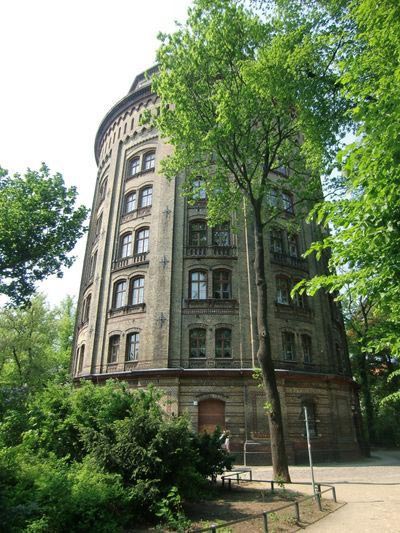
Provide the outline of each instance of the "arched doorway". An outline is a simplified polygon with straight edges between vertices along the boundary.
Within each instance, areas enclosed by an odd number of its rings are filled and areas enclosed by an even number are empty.
[[[210,433],[214,431],[218,425],[221,429],[225,429],[225,402],[217,399],[207,399],[199,402],[198,407],[198,433],[206,432]]]

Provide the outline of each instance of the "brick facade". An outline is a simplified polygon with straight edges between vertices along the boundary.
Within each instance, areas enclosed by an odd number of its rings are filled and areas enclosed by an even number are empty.
[[[256,351],[255,294],[252,269],[253,245],[251,222],[244,209],[232,216],[230,228],[211,229],[206,225],[207,203],[201,196],[191,205],[181,194],[182,178],[168,182],[159,172],[160,161],[172,150],[151,126],[141,124],[140,117],[144,110],[156,111],[159,101],[142,75],[138,75],[127,95],[103,119],[96,138],[95,151],[99,169],[82,278],[72,366],[74,377],[101,381],[110,377],[125,379],[135,388],[153,383],[166,391],[166,410],[176,413],[189,412],[195,431],[201,418],[213,415],[201,412],[204,405],[221,407],[222,424],[231,431],[231,449],[241,455],[246,441],[248,464],[269,461],[269,432],[263,405],[263,395],[252,377]],[[357,432],[359,416],[356,390],[351,378],[341,313],[335,302],[326,294],[295,301],[286,296],[287,290],[296,280],[319,273],[322,267],[311,258],[300,257],[320,230],[316,225],[302,223],[295,240],[283,230],[275,239],[266,231],[266,263],[268,267],[268,319],[282,405],[289,456],[292,462],[304,461],[306,450],[301,410],[305,402],[314,410],[314,452],[319,459],[349,458],[358,454]]]

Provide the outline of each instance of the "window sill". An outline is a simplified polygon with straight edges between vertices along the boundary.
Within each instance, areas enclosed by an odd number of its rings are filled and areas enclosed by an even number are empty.
[[[147,207],[142,207],[122,215],[121,220],[122,224],[123,223],[142,217],[146,216],[150,214],[151,214],[151,207],[153,206],[145,206]]]
[[[108,312],[109,317],[119,316],[129,314],[137,313],[141,313],[145,312],[146,304],[144,303],[139,303],[141,304],[129,305],[123,306],[119,308],[111,308]]]

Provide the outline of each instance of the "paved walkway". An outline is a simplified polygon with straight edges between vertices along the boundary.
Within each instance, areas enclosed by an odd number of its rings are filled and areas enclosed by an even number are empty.
[[[375,450],[368,459],[352,463],[333,463],[317,465],[314,469],[314,473],[316,481],[332,483],[336,488],[338,501],[348,502],[344,506],[327,517],[307,528],[307,532],[376,533],[400,533],[400,450],[393,450],[389,451]],[[295,466],[290,468],[292,481],[310,481],[310,470],[303,466]],[[272,473],[272,469],[263,467],[253,467],[254,477],[262,476],[270,480]]]

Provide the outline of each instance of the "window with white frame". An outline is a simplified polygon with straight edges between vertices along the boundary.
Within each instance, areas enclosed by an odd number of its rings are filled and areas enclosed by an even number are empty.
[[[126,346],[126,360],[129,361],[134,361],[138,360],[139,355],[140,335],[138,332],[134,332],[136,333],[131,333],[127,335]]]
[[[140,208],[148,207],[152,205],[152,190],[153,192],[152,186],[150,186],[143,188],[140,192]]]
[[[139,157],[135,157],[129,161],[128,170],[128,174],[129,176],[133,176],[139,173],[140,169],[140,159]]]
[[[139,276],[134,278],[130,282],[130,305],[136,305],[144,303],[144,276]]]
[[[116,282],[114,286],[113,307],[116,309],[123,307],[125,305],[126,293],[126,282],[125,280],[121,280]]]
[[[119,257],[122,258],[130,257],[132,254],[132,233],[125,233],[127,234],[122,235],[120,241],[120,250]]]
[[[282,253],[284,252],[283,239],[283,234],[282,230],[278,229],[272,229],[270,233],[270,250],[275,253]]]
[[[133,191],[129,193],[125,196],[124,215],[132,212],[136,209],[136,191]]]
[[[108,362],[111,363],[116,363],[118,359],[118,356],[120,344],[120,335],[112,335],[109,340],[109,345]]]
[[[294,333],[286,331],[282,333],[283,358],[283,359],[287,361],[291,361],[295,360],[296,356],[295,337]]]
[[[288,278],[279,276],[281,277],[276,277],[276,289],[277,303],[285,305],[289,305],[290,303],[290,281]]]
[[[149,246],[149,228],[142,228],[136,232],[135,243],[135,252],[138,254],[144,253],[148,252]]]
[[[207,273],[204,271],[191,271],[189,276],[189,298],[196,300],[200,300],[207,299]]]
[[[143,169],[145,170],[149,170],[155,168],[155,152],[153,151],[145,154],[144,153],[143,160]]]

